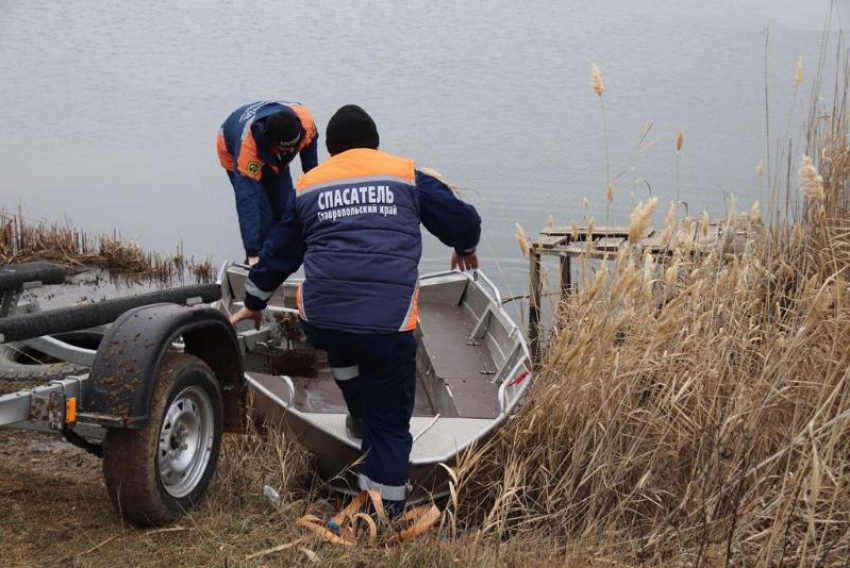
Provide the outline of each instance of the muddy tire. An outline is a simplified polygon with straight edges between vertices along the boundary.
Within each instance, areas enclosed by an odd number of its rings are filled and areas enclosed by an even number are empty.
[[[199,358],[187,354],[169,353],[164,356],[154,390],[148,423],[138,429],[110,429],[105,440],[103,468],[107,491],[114,506],[125,519],[139,526],[163,525],[172,521],[201,501],[214,474],[220,449],[223,422],[222,403],[218,381],[209,367]]]
[[[0,345],[0,394],[5,394],[31,388],[48,383],[53,380],[63,379],[70,375],[86,373],[90,370],[87,366],[62,361],[57,361],[39,352],[35,352],[27,346],[21,343],[12,342]],[[54,337],[74,345],[96,349],[99,342],[103,335],[102,332],[87,331],[59,334]]]
[[[0,394],[6,394],[48,383],[53,380],[63,379],[69,375],[84,373],[88,371],[88,367],[65,362],[42,364],[30,364],[22,363],[21,359],[26,356],[21,354],[21,346],[13,344],[0,344]]]

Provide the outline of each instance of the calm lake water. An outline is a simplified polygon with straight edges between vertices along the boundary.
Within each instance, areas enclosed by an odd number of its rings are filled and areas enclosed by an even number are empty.
[[[612,221],[627,222],[629,210],[647,196],[646,179],[664,204],[677,196],[675,138],[681,127],[687,139],[679,160],[679,192],[692,208],[722,214],[725,194],[735,193],[746,206],[760,194],[756,166],[765,156],[765,37],[769,28],[768,80],[773,137],[783,133],[793,106],[793,126],[803,117],[803,96],[791,97],[795,60],[804,55],[807,86],[813,75],[829,0],[610,0],[584,3],[549,0],[469,2],[431,1],[288,2],[258,1],[119,2],[115,0],[0,0],[0,164],[0,206],[15,208],[20,202],[29,217],[70,221],[91,231],[117,230],[148,248],[170,251],[181,241],[188,254],[219,260],[242,257],[231,188],[215,157],[215,137],[221,121],[238,105],[260,99],[298,100],[312,108],[323,136],[327,120],[341,104],[357,102],[376,118],[384,150],[416,158],[463,188],[486,222],[482,249],[486,270],[511,293],[523,292],[526,269],[513,236],[517,221],[531,234],[544,226],[550,214],[563,225],[583,217],[582,198],[588,197],[598,225],[604,222],[606,169],[599,103],[589,85],[591,64],[598,63],[604,76],[612,175],[616,177]],[[449,253],[430,238],[422,262],[423,271],[447,266]],[[839,0],[835,25],[850,17],[847,0]],[[642,145],[638,140],[646,120],[653,124]]]

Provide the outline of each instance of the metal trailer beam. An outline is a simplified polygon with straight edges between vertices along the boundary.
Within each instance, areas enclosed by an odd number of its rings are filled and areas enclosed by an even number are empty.
[[[4,395],[0,395],[0,427],[9,425],[28,420],[30,415],[30,406],[31,404],[30,391],[20,391],[15,393]]]
[[[90,367],[93,365],[97,351],[72,345],[65,342],[49,336],[42,336],[34,338],[22,340],[21,343],[57,359],[73,363]]]
[[[30,390],[24,390],[0,396],[0,427],[10,426],[15,428],[40,429],[27,426],[32,423],[41,423],[48,424],[51,420],[51,412],[55,415],[58,410],[51,405],[51,393],[60,394],[63,405],[61,412],[64,417],[64,402],[68,399],[73,397],[77,398],[78,408],[82,406],[81,394],[83,385],[88,379],[88,375],[69,377],[65,379],[53,381],[46,385],[36,387]]]

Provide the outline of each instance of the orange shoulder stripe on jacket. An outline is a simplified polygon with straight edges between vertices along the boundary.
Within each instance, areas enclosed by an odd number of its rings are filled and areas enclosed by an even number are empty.
[[[242,141],[238,159],[238,169],[239,173],[257,181],[261,180],[263,163],[258,156],[256,142],[249,126],[248,125],[246,134]]]
[[[400,157],[373,149],[358,148],[350,150],[334,156],[325,162],[301,176],[297,185],[299,192],[310,186],[332,183],[339,180],[367,177],[378,177],[383,176],[399,178],[411,184],[415,184],[415,163],[412,159]]]
[[[306,133],[304,138],[299,146],[299,151],[301,151],[312,143],[316,136],[316,129],[314,120],[309,110],[306,106],[293,104],[291,107],[298,117]]]
[[[219,160],[222,167],[228,171],[233,171],[235,164],[234,158],[227,149],[226,142],[223,132],[220,131],[218,135],[217,144],[217,151]]]

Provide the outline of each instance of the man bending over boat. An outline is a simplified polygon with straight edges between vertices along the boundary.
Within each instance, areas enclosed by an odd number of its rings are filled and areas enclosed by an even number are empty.
[[[288,165],[299,153],[303,172],[307,172],[317,165],[317,132],[312,116],[306,107],[298,103],[260,101],[240,107],[229,116],[219,130],[217,148],[220,164],[226,171],[234,190],[241,236],[248,264],[253,265],[258,259],[259,251],[273,226],[282,219],[293,190],[293,184]]]
[[[358,478],[360,489],[379,492],[389,513],[399,515],[404,509],[409,458],[412,446],[409,425],[414,406],[417,344],[413,334],[417,324],[418,268],[421,252],[420,222],[444,244],[454,249],[450,268],[477,269],[476,247],[480,236],[481,220],[474,207],[459,200],[445,183],[416,169],[413,160],[378,151],[379,135],[373,119],[357,105],[342,106],[329,121],[325,140],[331,159],[300,177],[294,198],[295,206],[287,208],[284,219],[273,228],[246,283],[245,307],[231,317],[234,324],[246,318],[261,322],[261,313],[275,289],[304,263],[305,281],[296,294],[301,324],[311,344],[327,352],[334,377],[350,410],[346,422],[350,433],[362,439],[361,451],[365,456]]]

